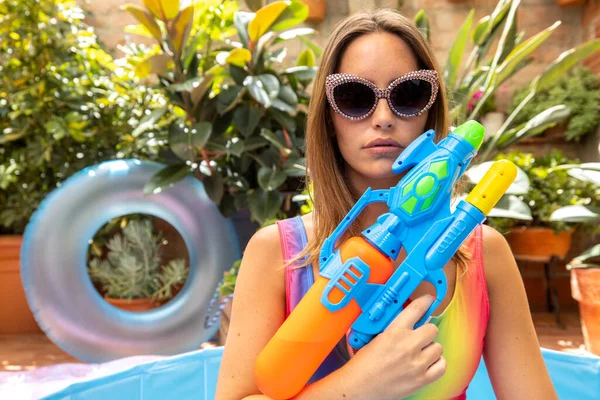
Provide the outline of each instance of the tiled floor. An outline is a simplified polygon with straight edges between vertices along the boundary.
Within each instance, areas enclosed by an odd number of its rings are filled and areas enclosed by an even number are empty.
[[[80,362],[54,345],[45,335],[39,334],[37,335],[8,335],[0,336],[0,371],[8,371],[29,370],[52,364]],[[583,342],[578,313],[562,313],[565,329],[557,327],[552,314],[544,313],[535,313],[533,316],[541,346],[547,348],[563,351],[580,353],[584,353]]]

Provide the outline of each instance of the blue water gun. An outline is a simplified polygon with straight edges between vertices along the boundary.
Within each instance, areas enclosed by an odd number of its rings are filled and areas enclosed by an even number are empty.
[[[414,327],[420,326],[428,319],[446,296],[447,282],[443,269],[477,225],[483,223],[487,215],[516,178],[516,166],[505,160],[495,162],[484,177],[464,200],[459,201],[453,212],[451,208],[452,190],[476,154],[484,138],[484,128],[476,121],[470,121],[458,127],[439,143],[434,143],[434,130],[428,130],[406,148],[393,164],[392,170],[398,174],[408,171],[395,187],[385,190],[367,189],[330,236],[323,243],[320,253],[320,273],[311,287],[258,356],[255,366],[255,381],[261,392],[276,400],[292,398],[301,390],[324,360],[351,327],[348,342],[355,349],[360,349],[389,325],[402,310],[403,306],[422,281],[430,282],[436,290],[434,302]],[[385,202],[390,210],[358,236],[348,238],[335,250],[336,244],[366,206],[376,202]],[[407,258],[394,270],[391,260],[396,260],[402,248],[407,252]]]
[[[353,349],[359,349],[384,330],[401,311],[405,303],[420,283],[425,280],[433,285],[436,292],[434,302],[414,328],[422,325],[429,318],[445,297],[447,292],[447,281],[443,269],[476,226],[484,222],[487,215],[516,177],[516,166],[505,160],[495,163],[486,179],[451,211],[451,197],[453,188],[476,154],[484,138],[484,128],[475,121],[469,121],[459,127],[447,137],[435,145],[433,130],[427,131],[411,144],[394,162],[392,169],[397,175],[411,169],[396,185],[388,190],[367,190],[323,245],[320,254],[321,264],[320,275],[329,279],[321,299],[323,305],[332,312],[343,308],[352,298],[357,301],[363,312],[354,323],[348,339]],[[363,237],[383,254],[395,260],[403,247],[408,255],[385,284],[367,283],[369,266],[357,259],[342,263],[339,251],[334,251],[334,245],[366,206],[376,202],[386,202],[390,212],[380,216],[374,224],[362,232]],[[334,303],[329,296],[334,287],[345,293],[344,297]]]

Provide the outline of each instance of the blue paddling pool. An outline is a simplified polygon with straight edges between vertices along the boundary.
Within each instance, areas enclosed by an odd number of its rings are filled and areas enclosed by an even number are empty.
[[[218,347],[178,355],[140,364],[114,374],[73,384],[59,391],[44,397],[43,400],[151,400],[178,399],[210,400],[214,398],[217,379],[223,348]],[[579,355],[542,349],[543,355],[556,389],[561,400],[575,400],[600,399],[600,357]],[[467,392],[469,399],[495,399],[487,374],[484,363],[482,362]]]

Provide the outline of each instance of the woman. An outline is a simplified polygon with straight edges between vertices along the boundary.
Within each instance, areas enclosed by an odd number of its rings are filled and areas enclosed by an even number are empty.
[[[251,239],[245,251],[237,282],[229,331],[221,366],[216,398],[220,400],[265,399],[254,383],[253,366],[258,355],[314,280],[319,271],[318,250],[367,187],[386,189],[395,185],[401,177],[392,173],[391,164],[409,144],[428,129],[435,129],[438,141],[449,133],[446,98],[430,46],[413,23],[394,10],[381,10],[354,14],[339,23],[326,45],[315,81],[309,111],[306,140],[307,163],[313,188],[314,212],[299,218],[286,220],[260,230]],[[523,284],[514,259],[504,238],[489,226],[481,226],[475,231],[444,269],[450,290],[430,321],[419,328],[412,329],[431,303],[434,289],[422,283],[411,296],[413,300],[386,329],[352,357],[339,345],[295,399],[462,399],[483,355],[496,396],[500,399],[557,399],[543,360],[531,318]],[[387,210],[386,205],[369,205],[348,235],[357,235]],[[396,268],[406,257],[404,250],[395,262]]]

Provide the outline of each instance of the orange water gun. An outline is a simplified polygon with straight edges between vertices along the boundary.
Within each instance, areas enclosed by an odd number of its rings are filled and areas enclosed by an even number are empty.
[[[452,189],[476,154],[484,138],[484,128],[476,121],[470,121],[455,129],[452,133],[437,144],[433,143],[434,131],[427,131],[412,143],[395,161],[392,168],[395,173],[409,172],[390,190],[367,190],[334,231],[324,242],[320,251],[320,273],[315,282],[259,355],[255,365],[255,381],[262,393],[275,400],[289,399],[299,393],[328,355],[349,330],[348,342],[355,349],[359,349],[384,330],[401,311],[406,301],[421,282],[430,282],[436,290],[435,300],[415,328],[423,324],[432,314],[445,297],[447,290],[446,278],[443,269],[476,226],[484,222],[488,214],[516,178],[516,166],[505,160],[496,162],[467,198],[459,202],[454,211],[450,210]],[[373,202],[385,202],[390,209],[359,236],[349,238],[335,251],[334,246],[365,207]],[[408,256],[395,271],[393,264],[403,246]]]

